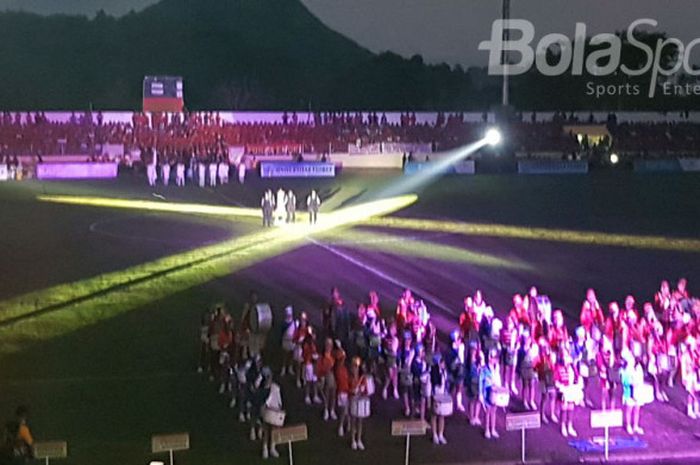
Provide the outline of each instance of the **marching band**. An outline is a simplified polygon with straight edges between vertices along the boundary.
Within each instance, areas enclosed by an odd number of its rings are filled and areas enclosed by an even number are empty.
[[[611,301],[605,313],[593,289],[588,290],[580,311],[578,327],[570,335],[561,309],[552,309],[550,300],[533,287],[525,296],[515,295],[505,323],[496,316],[480,291],[464,299],[464,307],[444,351],[438,349],[433,325],[425,303],[407,289],[400,296],[393,316],[382,313],[377,292],[370,292],[368,301],[358,306],[357,315],[351,315],[336,287],[318,320],[324,320],[318,333],[304,311],[296,319],[292,306],[286,308],[278,336],[282,351],[280,377],[293,376],[308,406],[319,405],[322,420],[336,422],[339,437],[349,432],[351,450],[364,450],[364,420],[371,416],[375,387],[381,387],[382,400],[399,402],[405,416],[424,420],[431,430],[434,445],[446,444],[444,418],[463,411],[472,426],[482,426],[486,439],[498,439],[497,415],[515,404],[540,413],[543,423],[557,423],[564,438],[578,436],[574,423],[577,412],[600,401],[599,409],[623,407],[625,428],[630,435],[644,435],[640,422],[641,407],[656,401],[668,403],[667,389],[678,375],[687,395],[686,412],[691,419],[700,416],[699,397],[700,352],[697,341],[700,324],[700,301],[691,299],[685,280],[680,280],[675,291],[664,280],[653,301],[644,304],[640,315],[635,299],[628,295],[622,307]],[[259,351],[241,349],[251,339],[251,323],[243,321],[238,332],[225,308],[220,305],[203,317],[200,329],[200,372],[205,370],[220,383],[220,392],[231,395],[231,408],[238,406],[240,422],[250,421],[250,439],[263,439],[263,457],[278,456],[270,437],[271,428],[284,425],[281,391]],[[256,305],[256,298],[247,304],[246,318],[251,318],[250,305]],[[592,396],[597,388],[601,396]]]

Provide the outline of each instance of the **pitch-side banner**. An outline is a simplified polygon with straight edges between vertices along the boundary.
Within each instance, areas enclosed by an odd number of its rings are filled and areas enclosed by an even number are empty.
[[[266,178],[308,178],[335,177],[335,164],[331,163],[315,162],[278,162],[270,161],[270,162],[260,162],[261,177]]]

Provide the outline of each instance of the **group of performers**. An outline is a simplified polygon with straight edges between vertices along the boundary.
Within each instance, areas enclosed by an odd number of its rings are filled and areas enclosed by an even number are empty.
[[[164,186],[168,186],[172,180],[179,187],[184,187],[187,181],[198,183],[199,187],[213,187],[228,184],[231,167],[229,160],[223,155],[218,155],[214,152],[201,157],[193,153],[188,159],[184,153],[178,153],[171,151],[167,151],[160,153],[154,148],[142,148],[142,158],[146,164],[146,172],[149,186],[155,187],[159,178]],[[246,174],[246,166],[244,162],[240,162],[236,167],[239,182],[243,184]]]
[[[275,195],[270,188],[264,194],[261,201],[262,216],[264,227],[270,227],[276,224],[284,223],[289,224],[296,222],[296,215],[297,201],[296,196],[291,189],[286,192],[281,187]],[[318,214],[321,204],[321,199],[316,191],[312,190],[308,196],[306,202],[309,215],[309,223],[314,225],[317,221]]]
[[[465,298],[457,327],[451,332],[448,345],[440,349],[437,332],[425,303],[406,289],[399,298],[395,312],[382,313],[377,292],[370,292],[366,300],[351,311],[336,287],[321,312],[321,324],[317,331],[304,311],[295,316],[292,307],[287,307],[274,346],[282,347],[280,378],[292,377],[307,406],[318,405],[322,420],[337,422],[338,436],[350,435],[350,448],[364,451],[363,421],[371,415],[371,396],[398,401],[406,417],[415,417],[428,422],[434,444],[446,444],[444,418],[456,412],[464,413],[472,426],[483,426],[485,438],[496,439],[498,413],[512,406],[540,412],[542,422],[558,424],[563,437],[577,437],[574,425],[577,411],[584,407],[614,409],[620,404],[624,410],[624,425],[630,435],[641,435],[640,413],[643,406],[655,401],[668,402],[667,388],[673,386],[678,376],[687,393],[687,413],[690,418],[699,417],[698,391],[700,391],[700,351],[697,344],[700,316],[700,301],[691,299],[685,280],[681,279],[674,290],[664,281],[652,302],[644,303],[640,310],[633,296],[626,297],[623,306],[611,301],[605,313],[593,289],[588,290],[580,312],[580,324],[570,335],[561,310],[552,309],[549,299],[533,287],[524,295],[514,294],[512,308],[502,321],[486,302],[480,290]],[[259,425],[275,426],[277,420],[268,412],[282,410],[279,386],[272,381],[272,370],[264,368],[260,352],[254,353],[234,341],[231,320],[222,309],[207,315],[202,325],[202,369],[207,366],[213,377],[221,380],[220,392],[232,392],[231,406],[239,406],[239,420],[251,422],[251,439],[267,437],[262,456],[277,455],[268,435],[258,435]],[[215,338],[219,351],[214,351],[211,343]]]

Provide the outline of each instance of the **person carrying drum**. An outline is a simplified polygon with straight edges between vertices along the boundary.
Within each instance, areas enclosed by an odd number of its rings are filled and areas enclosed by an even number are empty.
[[[430,375],[433,399],[433,410],[431,419],[433,435],[433,443],[445,445],[447,442],[444,435],[445,425],[445,417],[452,414],[453,406],[453,401],[449,393],[447,384],[448,380],[448,373],[445,360],[440,353],[435,353]]]
[[[425,413],[427,404],[431,396],[430,373],[430,368],[426,360],[425,351],[423,344],[418,344],[415,348],[415,355],[411,364],[411,371],[413,382],[412,393],[413,411],[419,413],[419,417],[421,421],[425,421]]]
[[[273,377],[272,370],[268,367],[264,367],[261,374],[262,378],[262,385],[260,389],[260,398],[264,399],[262,407],[262,455],[263,459],[267,459],[268,455],[275,458],[280,457],[272,438],[272,427],[283,427],[284,417],[283,405],[280,386],[273,381]]]
[[[370,400],[368,394],[366,379],[362,372],[362,360],[358,357],[354,357],[351,364],[349,380],[350,400],[351,432],[351,448],[354,450],[366,450],[362,440],[363,432],[363,423],[364,419],[370,416]]]
[[[480,373],[479,382],[479,400],[483,405],[486,413],[485,430],[485,436],[488,440],[492,438],[497,439],[499,435],[496,429],[496,414],[499,402],[496,395],[499,389],[504,389],[507,394],[507,388],[503,388],[501,379],[499,363],[499,350],[495,348],[489,351],[487,363]]]
[[[316,224],[319,210],[321,206],[321,200],[316,191],[313,189],[307,199],[307,206],[309,214],[309,221],[311,225]]]
[[[636,434],[643,435],[644,431],[639,425],[641,407],[653,399],[653,387],[644,385],[644,372],[640,360],[636,359],[632,352],[626,349],[622,353],[621,357],[623,367],[621,371],[622,398],[622,402],[625,409],[625,418],[626,430],[628,434],[632,435]]]

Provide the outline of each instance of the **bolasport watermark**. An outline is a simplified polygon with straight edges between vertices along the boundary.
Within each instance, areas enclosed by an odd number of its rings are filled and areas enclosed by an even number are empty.
[[[700,37],[686,43],[677,38],[669,37],[659,38],[654,45],[641,41],[636,33],[646,27],[656,28],[659,24],[655,19],[644,18],[633,21],[623,33],[625,41],[644,55],[645,59],[638,68],[632,68],[622,63],[623,40],[620,35],[609,33],[600,33],[589,38],[587,34],[588,29],[585,23],[576,23],[573,39],[561,33],[549,33],[535,43],[535,27],[532,22],[522,19],[495,20],[492,26],[490,40],[482,41],[478,48],[489,53],[489,75],[523,75],[535,67],[540,74],[553,77],[569,73],[573,76],[582,76],[585,72],[592,77],[606,77],[620,72],[630,77],[650,76],[648,85],[630,84],[610,85],[587,81],[585,94],[598,98],[611,95],[638,96],[646,94],[653,99],[659,91],[665,96],[700,96],[700,83],[675,84],[671,78],[682,73],[690,77],[700,77],[700,69],[693,66],[691,62],[694,50],[700,55]],[[664,52],[676,51],[677,57],[667,68],[663,60]],[[552,56],[546,53],[550,50],[557,50],[556,58],[552,64]],[[505,65],[502,60],[504,53],[509,57]],[[587,53],[587,44],[596,48]],[[504,41],[504,30],[508,30],[508,38]]]

